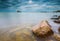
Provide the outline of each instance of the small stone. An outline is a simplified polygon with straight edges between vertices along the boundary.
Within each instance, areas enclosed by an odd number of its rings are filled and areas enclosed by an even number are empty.
[[[44,20],[46,21],[43,21],[39,24],[35,26],[34,26],[32,30],[34,34],[38,36],[44,38],[42,37],[46,37],[49,36],[53,34],[53,32],[50,25],[49,25],[48,21]]]

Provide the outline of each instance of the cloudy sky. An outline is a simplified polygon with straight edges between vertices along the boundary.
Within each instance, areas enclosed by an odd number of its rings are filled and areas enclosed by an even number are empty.
[[[0,0],[0,12],[14,12],[18,10],[24,12],[45,12],[48,11],[46,12],[53,11],[60,10],[60,0]]]

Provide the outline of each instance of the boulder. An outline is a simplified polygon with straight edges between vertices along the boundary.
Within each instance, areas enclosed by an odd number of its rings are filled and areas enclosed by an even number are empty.
[[[32,30],[34,34],[38,36],[43,38],[49,36],[53,34],[53,32],[49,23],[47,22],[49,21],[44,20],[43,21],[35,26],[34,26]]]

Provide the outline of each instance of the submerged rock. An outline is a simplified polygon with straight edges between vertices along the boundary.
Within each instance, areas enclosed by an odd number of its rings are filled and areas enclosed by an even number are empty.
[[[0,41],[37,41],[31,30],[29,28],[25,28],[17,29],[15,31],[15,28],[9,31],[5,34],[2,34],[0,37]]]
[[[49,25],[48,21],[44,20],[46,21],[43,21],[39,24],[35,26],[34,26],[32,30],[34,34],[42,38],[47,37],[53,34],[53,32],[50,25]]]

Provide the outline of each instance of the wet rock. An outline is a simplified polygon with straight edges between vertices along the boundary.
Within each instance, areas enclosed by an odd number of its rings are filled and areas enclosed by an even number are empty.
[[[60,28],[59,26],[58,31],[60,34]]]
[[[58,20],[54,20],[54,22],[60,24],[60,19]]]
[[[12,29],[4,34],[0,35],[0,41],[37,41],[35,38],[35,37],[32,32],[29,28],[17,28],[19,29],[13,28],[15,29]]]
[[[54,34],[54,38],[58,41],[60,41],[60,35],[58,34]]]
[[[34,36],[30,29],[26,28],[23,28],[14,32],[16,36],[16,41],[37,41]]]
[[[32,30],[34,34],[42,38],[47,37],[53,34],[53,32],[50,25],[49,25],[48,21],[45,20],[43,21],[39,24],[35,26],[34,26]]]
[[[45,40],[48,41],[55,41],[53,40]]]

